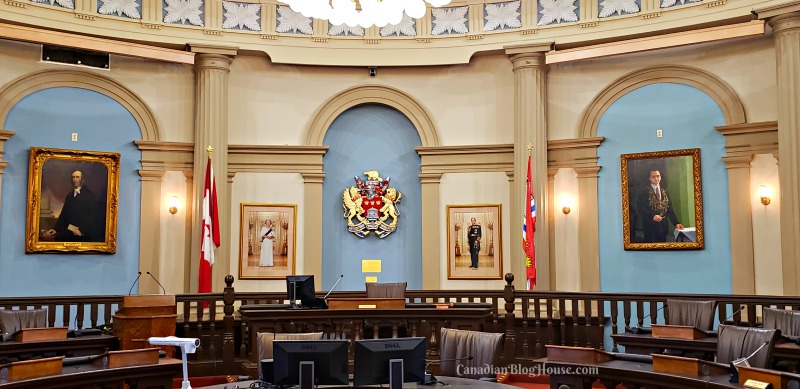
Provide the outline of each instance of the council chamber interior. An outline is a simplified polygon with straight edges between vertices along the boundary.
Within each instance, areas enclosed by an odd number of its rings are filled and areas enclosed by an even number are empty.
[[[471,0],[433,1],[5,0],[0,11],[0,388],[222,388],[230,384],[271,386],[421,386],[433,384],[561,389],[593,388],[798,387],[800,383],[800,136],[800,4],[786,0]]]

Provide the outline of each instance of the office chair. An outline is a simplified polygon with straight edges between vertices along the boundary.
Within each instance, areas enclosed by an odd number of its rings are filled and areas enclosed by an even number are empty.
[[[771,359],[774,346],[780,334],[780,330],[755,328],[726,325],[720,325],[719,330],[716,356],[717,362],[727,364],[740,358],[744,358],[751,356],[747,361],[750,366],[758,368],[769,368],[771,363]],[[763,346],[762,350],[757,350]]]
[[[496,378],[496,372],[485,367],[495,367],[504,336],[502,333],[492,333],[445,328],[441,328],[439,341],[440,357],[440,376],[456,376],[475,379],[487,377]],[[458,369],[459,364],[464,367]],[[470,361],[466,359],[473,357]]]
[[[367,298],[405,298],[405,294],[407,286],[407,282],[399,282],[395,283],[366,283],[366,292]]]
[[[273,359],[273,340],[320,340],[323,336],[323,332],[303,333],[281,333],[259,332],[257,336],[258,369],[260,379],[271,378],[272,374],[268,374],[266,378],[262,369],[262,365],[260,362],[265,359]]]
[[[794,311],[764,307],[763,310],[762,327],[765,329],[777,329],[781,330],[781,334],[788,337],[800,337],[800,311]]]
[[[709,331],[713,329],[713,322],[715,314],[715,310],[717,305],[716,301],[700,301],[678,300],[667,300],[668,313],[667,318],[667,324],[673,325],[690,326],[703,331]]]

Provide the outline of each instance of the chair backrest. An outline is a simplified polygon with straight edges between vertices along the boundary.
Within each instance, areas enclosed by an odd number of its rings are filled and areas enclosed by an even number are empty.
[[[399,282],[395,283],[366,283],[366,294],[368,298],[405,298],[405,294],[407,286],[407,282]]]
[[[0,333],[4,333],[13,334],[22,329],[31,328],[42,328],[47,327],[47,308],[39,308],[41,309],[21,310],[10,310],[6,309],[0,310]]]
[[[784,336],[800,336],[800,311],[795,311],[780,309],[776,309],[765,307],[763,309],[762,327],[766,329],[779,329]]]
[[[441,364],[439,371],[442,376],[456,376],[476,379],[483,377],[496,377],[495,371],[485,368],[496,366],[496,360],[505,334],[499,333],[492,333],[445,328],[441,328],[439,343]],[[454,360],[452,359],[466,358],[472,356],[473,360]],[[458,368],[460,364],[462,368]]]
[[[260,360],[265,359],[273,359],[273,340],[320,340],[323,336],[323,332],[303,333],[281,333],[259,332],[257,336],[258,369],[259,377],[263,377]]]
[[[774,346],[780,334],[780,330],[774,329],[766,329],[724,325],[720,325],[718,335],[717,352],[716,354],[717,362],[726,364],[734,360],[741,358],[745,358],[756,352],[748,361],[749,366],[760,368],[769,368]],[[766,345],[760,350],[759,349],[762,345]]]
[[[717,301],[700,301],[678,300],[667,300],[668,311],[667,324],[674,325],[690,326],[705,331],[709,331],[713,329],[713,322]]]

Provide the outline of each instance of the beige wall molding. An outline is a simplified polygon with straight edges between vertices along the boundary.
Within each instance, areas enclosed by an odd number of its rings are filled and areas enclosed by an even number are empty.
[[[193,169],[193,161],[194,143],[178,142],[138,141],[134,142],[142,153],[141,161],[143,170],[168,171],[181,171],[185,174],[191,174]]]
[[[506,172],[513,175],[514,161],[513,162],[514,148],[513,144],[499,144],[497,145],[451,146],[425,147],[419,147],[415,149],[421,158],[421,175],[429,173],[433,174],[452,173],[495,172]]]
[[[605,112],[616,100],[628,93],[643,86],[659,83],[676,83],[694,87],[709,95],[720,107],[724,115],[726,124],[737,124],[746,122],[744,107],[740,99],[733,89],[723,81],[714,75],[703,70],[683,65],[666,65],[646,68],[634,71],[617,79],[599,93],[588,105],[584,111],[579,122],[578,133],[581,138],[596,137],[598,123]]]
[[[552,140],[548,141],[548,167],[557,169],[560,168],[588,168],[597,167],[597,149],[604,139],[604,137],[593,137],[589,138],[583,138]]]
[[[717,26],[706,29],[680,32],[590,46],[549,52],[546,56],[546,63],[551,64],[596,58],[668,48],[752,36],[759,36],[765,33],[765,23],[761,21],[750,21],[733,25]]]
[[[730,221],[732,277],[732,292],[738,294],[756,294],[756,270],[757,265],[754,241],[754,230],[751,203],[751,162],[756,154],[778,154],[778,124],[776,120],[768,122],[735,124],[715,127],[725,137],[727,154],[723,159],[727,166],[728,172],[729,213]]]
[[[242,145],[228,145],[228,171],[233,173],[242,172],[275,173],[323,173],[323,157],[328,150],[329,146],[264,146]]]
[[[136,121],[141,131],[141,139],[149,141],[158,141],[160,137],[159,127],[155,117],[144,100],[122,84],[108,77],[87,71],[50,69],[31,73],[18,78],[0,89],[0,125],[4,124],[11,109],[23,98],[35,92],[46,89],[60,87],[73,87],[91,90],[105,95],[119,103],[129,111]]]
[[[413,98],[408,94],[392,87],[380,85],[365,85],[344,90],[330,99],[316,112],[307,132],[305,146],[322,146],[325,134],[332,122],[343,112],[350,108],[360,105],[374,103],[385,105],[396,109],[402,113],[412,122],[418,133],[423,147],[440,145],[439,137],[432,119],[424,108]]]
[[[187,64],[194,64],[194,54],[183,51],[144,45],[89,36],[15,25],[0,23],[0,37],[8,39],[33,43],[53,45],[94,51],[160,61]]]
[[[727,157],[742,156],[753,156],[757,154],[778,154],[778,125],[777,121],[768,121],[770,122],[746,123],[731,125],[717,126],[715,129],[725,136],[726,144]]]

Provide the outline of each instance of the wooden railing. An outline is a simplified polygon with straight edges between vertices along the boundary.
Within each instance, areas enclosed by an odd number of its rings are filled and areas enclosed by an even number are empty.
[[[502,290],[409,290],[406,295],[410,303],[455,302],[474,302],[491,304],[491,315],[483,331],[506,333],[501,359],[505,363],[526,363],[535,358],[545,356],[545,345],[587,346],[612,351],[621,351],[609,335],[624,332],[627,327],[665,323],[669,308],[664,306],[668,299],[697,300],[713,300],[718,302],[715,322],[747,326],[759,326],[762,307],[800,310],[800,297],[786,296],[703,295],[624,293],[538,292],[515,290],[513,275],[507,274],[507,286]],[[227,276],[224,293],[196,294],[181,294],[176,296],[179,314],[176,335],[201,338],[201,344],[196,353],[190,356],[192,375],[225,374],[239,371],[239,367],[250,355],[246,324],[239,318],[238,307],[249,304],[286,303],[285,293],[236,293],[233,287],[233,276]],[[64,297],[32,297],[0,298],[0,309],[19,309],[48,308],[48,325],[75,328],[97,328],[109,323],[112,316],[122,302],[122,296],[68,296]],[[330,295],[338,297],[365,297],[365,292],[337,292]],[[208,309],[203,307],[205,301],[209,302]]]

